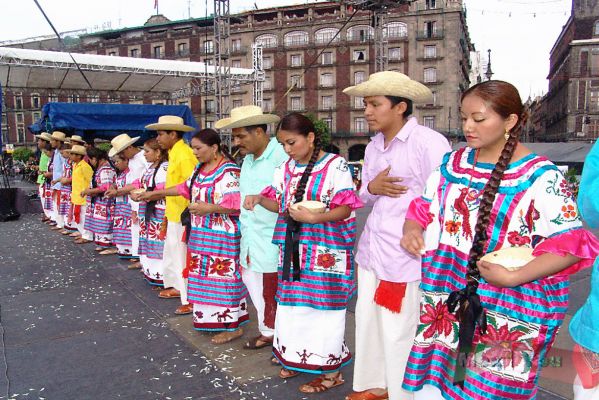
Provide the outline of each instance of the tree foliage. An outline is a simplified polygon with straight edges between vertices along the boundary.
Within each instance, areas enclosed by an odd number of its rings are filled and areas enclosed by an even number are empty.
[[[306,117],[310,119],[314,125],[316,131],[315,133],[319,136],[321,144],[321,148],[324,149],[328,147],[331,142],[331,133],[328,124],[324,121],[318,118],[313,114],[307,114]]]
[[[23,162],[27,162],[29,159],[34,153],[33,151],[26,147],[17,147],[13,152],[12,156],[14,160],[22,161]]]

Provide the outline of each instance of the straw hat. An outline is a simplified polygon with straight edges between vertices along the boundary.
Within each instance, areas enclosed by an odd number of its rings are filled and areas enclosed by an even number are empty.
[[[144,127],[149,130],[162,131],[173,131],[186,132],[195,131],[195,128],[185,125],[183,118],[176,116],[167,115],[159,117],[159,118],[157,123],[149,124]]]
[[[53,140],[57,140],[63,142],[66,140],[66,134],[60,131],[54,131],[51,136],[51,137]]]
[[[277,123],[281,120],[278,116],[271,114],[264,114],[261,108],[253,105],[243,106],[231,109],[230,118],[225,118],[217,121],[213,126],[217,129],[228,129],[273,123]]]
[[[36,135],[35,136],[36,138],[44,140],[49,142],[52,138],[52,137],[49,133],[45,132],[40,133],[42,134]]]
[[[410,79],[407,75],[393,71],[384,71],[376,73],[370,75],[368,80],[357,85],[346,88],[342,91],[348,95],[365,97],[370,96],[393,96],[406,98],[411,100],[415,103],[427,103],[432,101],[432,93],[429,88],[417,81]]]
[[[74,145],[70,148],[72,149],[65,150],[68,151],[70,153],[85,156],[87,155],[85,147],[81,145]]]
[[[112,157],[119,153],[136,142],[141,138],[139,137],[132,138],[127,134],[121,134],[112,139],[111,142],[112,147],[107,156]]]
[[[74,135],[70,137],[70,141],[73,142],[77,143],[81,143],[85,144],[85,140],[80,136],[78,135]]]

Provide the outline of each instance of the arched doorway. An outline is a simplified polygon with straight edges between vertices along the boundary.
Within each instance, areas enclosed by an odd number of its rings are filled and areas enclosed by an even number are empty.
[[[340,149],[336,145],[330,144],[324,149],[327,152],[335,154],[340,154]]]
[[[366,145],[362,144],[356,144],[348,148],[348,161],[360,161],[364,159]]]

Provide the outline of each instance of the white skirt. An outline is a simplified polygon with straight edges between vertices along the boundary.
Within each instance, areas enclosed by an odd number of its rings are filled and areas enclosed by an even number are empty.
[[[319,310],[308,307],[294,306],[287,306],[279,304],[277,308],[273,348],[273,353],[285,369],[318,374],[335,372],[351,361],[351,354],[344,341],[346,310]]]
[[[193,319],[194,329],[202,331],[233,331],[250,321],[245,297],[240,302],[238,307],[227,307],[202,304],[193,304]]]
[[[163,259],[155,259],[149,258],[145,255],[141,255],[140,260],[142,267],[143,273],[146,280],[152,285],[163,286]]]

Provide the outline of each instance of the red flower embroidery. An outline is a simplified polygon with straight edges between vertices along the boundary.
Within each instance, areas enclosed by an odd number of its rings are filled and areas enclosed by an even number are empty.
[[[535,209],[534,204],[534,198],[530,203],[527,211],[525,217],[525,221],[529,232],[532,232],[534,225],[534,221],[538,220],[540,217],[540,213]]]
[[[461,222],[457,221],[447,221],[445,224],[446,231],[452,235],[457,234],[459,231],[461,226]]]
[[[516,246],[523,246],[528,244],[531,243],[531,239],[527,236],[521,236],[518,231],[513,231],[508,233],[508,241],[511,245]]]
[[[324,254],[319,254],[317,258],[317,265],[324,268],[330,268],[334,266],[336,262],[336,260],[334,256],[328,253],[322,253]]]
[[[511,365],[513,369],[523,361],[523,351],[529,350],[529,345],[525,342],[518,341],[524,334],[524,332],[517,330],[510,331],[506,323],[498,329],[489,324],[487,328],[487,334],[481,337],[481,342],[491,348],[483,352],[483,360],[494,364],[500,361],[505,368]]]
[[[224,276],[230,272],[231,270],[230,265],[231,267],[232,261],[229,259],[225,259],[215,258],[215,260],[213,264],[209,266],[209,273],[212,274],[216,274],[220,276]]]
[[[434,220],[435,215],[432,213],[428,212],[427,215],[427,225],[431,224]]]
[[[423,324],[431,324],[424,332],[423,335],[426,340],[432,337],[436,334],[443,334],[447,336],[453,331],[453,323],[457,321],[455,316],[449,312],[446,305],[443,301],[439,301],[435,307],[429,304],[424,304],[425,313],[420,318],[420,322]]]

